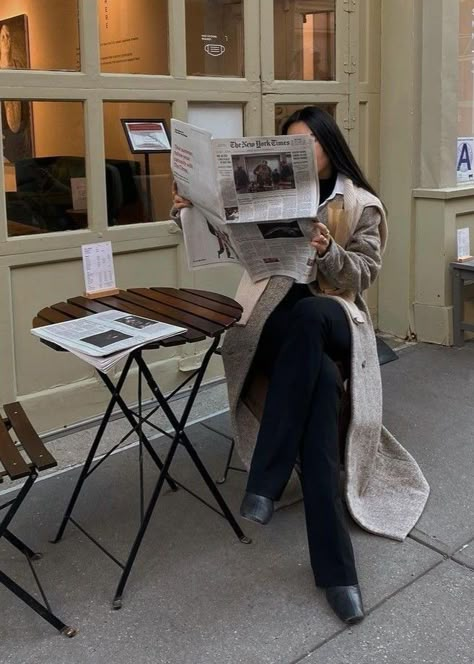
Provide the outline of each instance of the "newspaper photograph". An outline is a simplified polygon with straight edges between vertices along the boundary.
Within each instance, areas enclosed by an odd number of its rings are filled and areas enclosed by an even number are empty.
[[[66,349],[92,364],[101,370],[105,367],[109,368],[133,349],[183,332],[187,329],[163,323],[150,319],[116,310],[111,310],[73,320],[31,329],[32,334]]]

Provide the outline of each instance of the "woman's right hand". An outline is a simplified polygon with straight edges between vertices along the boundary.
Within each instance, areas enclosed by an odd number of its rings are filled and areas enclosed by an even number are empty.
[[[178,210],[180,210],[187,207],[191,207],[193,205],[191,201],[180,196],[178,192],[176,182],[173,182],[172,191],[173,203],[173,207]]]

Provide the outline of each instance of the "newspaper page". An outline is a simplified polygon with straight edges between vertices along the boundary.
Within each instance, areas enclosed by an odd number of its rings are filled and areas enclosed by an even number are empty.
[[[316,279],[315,249],[311,245],[313,221],[309,219],[296,219],[291,220],[251,223],[227,224],[225,227],[240,258],[240,261],[254,282],[272,276],[289,276],[301,283],[310,283]]]
[[[217,169],[218,183],[224,206],[225,220],[229,222],[247,222],[316,217],[319,200],[319,188],[314,159],[314,140],[309,136],[303,135],[279,136],[230,139],[213,139],[212,143]]]
[[[181,224],[183,232],[186,253],[189,269],[197,269],[212,266],[242,262],[233,244],[231,237],[232,233],[231,225],[219,223],[194,206],[181,211]]]
[[[31,329],[31,333],[47,341],[51,342],[76,354],[101,370],[105,367],[109,368],[133,349],[186,331],[186,328],[171,325],[150,319],[116,310],[110,310],[78,319]],[[106,358],[105,362],[101,361]]]
[[[224,209],[222,199],[217,184],[217,174],[212,145],[212,135],[207,131],[172,118],[171,123],[172,146],[171,159],[171,170],[180,195],[192,201],[194,205],[204,211],[207,216],[218,219],[224,219]]]
[[[313,281],[315,276],[315,250],[309,245],[312,235],[312,218],[316,217],[319,201],[319,185],[314,158],[314,141],[310,136],[302,135],[259,137],[228,139],[213,139],[209,132],[176,120],[172,120],[173,143],[172,168],[179,193],[193,202],[193,207],[182,210],[181,220],[189,269],[240,262],[254,281],[273,275],[285,275],[307,283]]]
[[[201,211],[194,207],[182,211],[181,219],[189,269],[196,269],[224,264],[234,264],[239,263],[246,269],[253,281],[276,275],[289,276],[302,283],[309,283],[315,280],[315,249],[311,247],[310,242],[312,235],[312,220],[287,220],[281,221],[219,224],[208,219]]]

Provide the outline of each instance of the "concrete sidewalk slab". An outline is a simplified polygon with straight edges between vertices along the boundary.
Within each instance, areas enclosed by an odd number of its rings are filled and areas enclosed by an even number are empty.
[[[345,628],[327,608],[323,593],[314,588],[308,557],[302,503],[277,512],[271,524],[265,528],[242,522],[243,530],[254,539],[251,545],[241,544],[225,521],[183,491],[164,494],[158,506],[128,584],[120,612],[109,608],[120,570],[88,541],[85,536],[70,525],[61,544],[49,545],[46,538],[52,536],[78,470],[40,482],[35,488],[29,505],[34,515],[28,517],[26,508],[19,516],[15,531],[46,554],[37,569],[61,618],[80,629],[79,635],[72,640],[61,639],[51,628],[1,588],[0,605],[6,608],[0,629],[2,644],[0,662],[7,664],[47,662],[128,664],[132,661],[157,664],[241,664],[285,664],[299,659]],[[136,450],[128,450],[111,458],[89,481],[76,513],[77,519],[123,560],[137,524]],[[369,535],[353,526],[353,538],[367,607],[374,607],[441,561],[441,555],[410,540],[402,544]],[[198,424],[189,433],[214,477],[221,473],[227,450],[227,443]],[[236,513],[244,489],[245,474],[231,473],[222,491]],[[181,452],[173,473],[194,490],[203,487],[185,454]],[[26,564],[2,549],[2,567],[28,580]],[[149,489],[156,472],[147,463],[146,480]]]
[[[474,475],[474,410],[472,406],[472,397],[474,393],[474,346],[468,345],[462,348],[448,348],[425,344],[418,344],[400,353],[400,359],[381,368],[384,388],[384,422],[389,429],[417,459],[431,486],[431,493],[426,509],[416,527],[435,542],[444,543],[449,551],[453,552],[474,537],[474,493],[472,479]]]
[[[474,657],[474,573],[450,560],[438,566],[383,604],[360,625],[337,636],[322,646],[308,658],[304,659],[305,664],[417,664],[473,664]]]

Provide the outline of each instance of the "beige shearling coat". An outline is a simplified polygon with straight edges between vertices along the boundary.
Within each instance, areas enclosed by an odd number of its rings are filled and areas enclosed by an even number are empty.
[[[336,196],[335,206],[344,206],[344,220],[336,215],[336,224],[331,227],[330,203],[320,210],[318,218],[329,225],[334,239],[327,253],[316,260],[319,280],[318,290],[338,300],[345,310],[352,335],[351,372],[351,419],[347,435],[345,454],[345,500],[350,513],[357,523],[370,532],[402,541],[420,518],[429,494],[429,486],[415,460],[382,424],[382,387],[375,335],[368,310],[361,294],[374,280],[381,266],[381,257],[386,241],[386,217],[379,200],[364,190],[357,188],[345,177],[344,196]],[[244,307],[243,324],[228,331],[223,346],[223,358],[227,380],[231,418],[238,451],[246,467],[250,465],[260,423],[242,400],[241,395],[265,321],[291,287],[293,280],[287,277],[275,277],[254,285],[245,274],[236,297]]]

